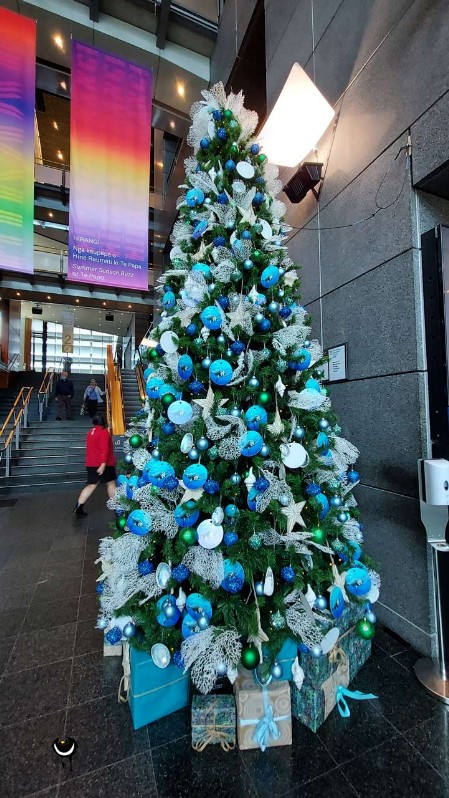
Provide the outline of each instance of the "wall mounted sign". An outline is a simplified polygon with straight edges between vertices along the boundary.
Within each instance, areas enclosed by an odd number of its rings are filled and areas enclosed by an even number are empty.
[[[324,380],[330,382],[339,382],[347,379],[347,344],[343,344],[327,349],[328,362],[324,368]]]

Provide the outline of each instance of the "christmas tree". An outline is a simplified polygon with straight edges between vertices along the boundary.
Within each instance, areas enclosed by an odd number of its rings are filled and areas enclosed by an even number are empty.
[[[374,635],[372,603],[378,598],[379,578],[361,549],[363,539],[353,489],[360,477],[353,467],[359,452],[340,433],[326,388],[322,386],[324,357],[319,341],[310,340],[310,318],[299,302],[299,275],[284,243],[290,228],[283,220],[287,208],[277,197],[281,189],[276,166],[270,165],[254,137],[258,115],[244,108],[242,94],[227,96],[219,83],[192,107],[188,141],[195,153],[185,161],[186,178],[172,235],[171,264],[160,281],[162,319],[152,332],[153,344],[147,351],[148,367],[145,372],[148,408],[128,431],[125,449],[126,473],[120,477],[117,495],[108,505],[117,512],[115,536],[104,539],[99,546],[104,572],[100,582],[100,628],[108,629],[109,640],[120,639],[123,628],[114,626],[116,617],[129,619],[123,631],[132,644],[150,651],[156,664],[165,665],[169,659],[189,672],[201,692],[211,691],[218,675],[235,679],[238,665],[259,669],[259,675],[275,674],[276,655],[289,638],[318,658],[329,648],[329,619],[336,625],[346,605],[357,602],[362,610],[356,631],[367,639]]]

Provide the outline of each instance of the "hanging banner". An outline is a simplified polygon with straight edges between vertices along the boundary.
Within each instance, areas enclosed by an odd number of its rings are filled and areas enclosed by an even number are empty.
[[[36,25],[34,21],[0,7],[0,268],[27,273],[33,273],[34,166],[34,116],[35,92]]]
[[[62,338],[62,353],[73,353],[74,349],[74,311],[69,310],[65,310],[63,313]]]
[[[68,277],[72,280],[94,284],[148,290],[148,236],[151,117],[151,73],[139,66],[79,42],[72,42],[70,203]]]

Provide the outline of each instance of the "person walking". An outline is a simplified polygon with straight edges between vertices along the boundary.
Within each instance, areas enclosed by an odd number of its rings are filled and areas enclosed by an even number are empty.
[[[92,379],[89,384],[84,393],[84,402],[87,408],[88,413],[92,419],[97,414],[97,410],[102,408],[98,406],[103,405],[103,397],[105,394],[97,384],[96,380]]]
[[[68,379],[68,375],[67,371],[62,371],[55,388],[55,398],[58,407],[56,420],[72,420],[71,402],[74,396],[74,385],[72,380]]]
[[[73,512],[76,517],[86,516],[87,514],[84,510],[84,504],[93,493],[99,482],[106,485],[109,498],[113,498],[116,490],[116,474],[112,438],[107,428],[107,424],[103,415],[99,414],[92,419],[93,428],[88,432],[86,439],[86,457],[87,481],[85,486],[81,492]]]

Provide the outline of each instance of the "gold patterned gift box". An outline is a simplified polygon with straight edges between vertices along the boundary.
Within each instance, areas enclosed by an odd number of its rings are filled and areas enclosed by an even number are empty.
[[[292,744],[291,696],[289,681],[271,681],[267,686],[262,686],[256,682],[253,674],[246,672],[240,674],[235,683],[234,687],[237,709],[237,738],[239,750],[247,750],[259,748],[263,751],[267,748]]]

